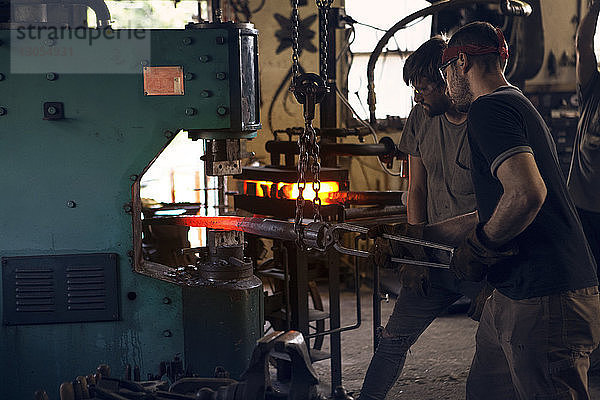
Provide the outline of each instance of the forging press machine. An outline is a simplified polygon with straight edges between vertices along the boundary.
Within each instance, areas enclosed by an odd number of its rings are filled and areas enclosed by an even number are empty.
[[[226,367],[234,377],[242,372],[257,341],[263,334],[261,281],[245,270],[238,286],[219,291],[210,286],[184,284],[173,277],[172,268],[143,260],[140,191],[140,177],[181,128],[193,139],[206,140],[206,172],[212,175],[232,175],[240,168],[240,140],[254,137],[260,127],[257,32],[251,24],[218,23],[191,23],[182,30],[112,30],[109,11],[102,1],[37,1],[2,3],[4,21],[0,27],[0,131],[3,143],[0,164],[2,175],[0,231],[1,282],[0,373],[1,399],[31,399],[36,388],[55,389],[59,383],[96,368],[99,362],[111,365],[119,376],[127,364],[137,366],[144,380],[178,355],[195,374],[211,377],[217,364]],[[80,26],[86,17],[88,6],[96,12],[98,29]]]

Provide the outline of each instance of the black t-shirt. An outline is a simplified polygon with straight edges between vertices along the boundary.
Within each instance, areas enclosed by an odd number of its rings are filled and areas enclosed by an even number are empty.
[[[567,193],[566,182],[559,166],[555,145],[545,122],[527,98],[516,87],[499,87],[492,93],[480,97],[473,102],[468,114],[468,132],[472,155],[472,175],[477,201],[480,220],[485,222],[490,219],[503,192],[502,186],[496,175],[497,167],[512,155],[523,152],[533,153],[538,168],[547,188],[547,197],[535,219],[524,231],[515,238],[519,248],[519,254],[492,267],[488,274],[488,281],[506,296],[516,300],[549,295],[597,285],[596,268],[573,203]]]

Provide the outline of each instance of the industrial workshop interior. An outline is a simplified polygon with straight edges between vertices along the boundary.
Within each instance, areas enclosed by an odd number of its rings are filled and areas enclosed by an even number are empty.
[[[472,399],[600,399],[600,311],[593,251],[600,242],[600,181],[599,77],[600,35],[596,30],[599,0],[0,0],[0,167],[2,174],[0,229],[0,318],[0,400],[163,399],[265,400]],[[492,329],[498,344],[491,351],[483,336]],[[529,202],[538,186],[543,194],[537,207]],[[469,28],[488,29],[492,36],[468,34]],[[557,264],[535,273],[538,260]],[[493,123],[501,117],[509,118],[501,128]],[[482,111],[496,100],[495,113]]]

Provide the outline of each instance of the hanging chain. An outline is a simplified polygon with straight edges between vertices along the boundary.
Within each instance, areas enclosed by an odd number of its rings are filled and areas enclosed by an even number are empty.
[[[305,204],[304,193],[306,186],[306,172],[310,171],[312,178],[312,187],[314,194],[312,201],[314,214],[313,219],[316,223],[322,220],[320,209],[322,203],[319,193],[321,188],[320,175],[321,166],[319,160],[320,150],[317,140],[317,134],[312,124],[314,117],[314,108],[328,91],[327,82],[327,60],[328,12],[334,0],[316,0],[321,18],[321,38],[319,43],[321,58],[320,76],[313,74],[299,74],[299,23],[298,0],[293,0],[292,17],[292,84],[290,88],[300,103],[304,105],[304,130],[298,137],[299,156],[298,161],[298,195],[296,199],[296,212],[294,224],[298,244],[300,248],[305,248],[302,225]]]
[[[327,71],[328,27],[328,13],[334,0],[315,0],[321,16],[321,36],[319,45],[320,49],[320,75],[324,82],[327,89]],[[321,221],[322,217],[320,213],[320,209],[322,202],[319,196],[319,192],[321,188],[320,175],[320,170],[321,166],[319,161],[320,149],[316,139],[316,133],[311,123],[311,131],[310,135],[312,138],[312,146],[311,146],[313,162],[311,166],[311,171],[313,175],[313,183],[312,185],[314,193],[313,204],[314,216],[313,218],[315,222]]]
[[[297,184],[298,188],[298,195],[296,198],[296,212],[295,216],[294,227],[297,238],[297,244],[302,248],[304,247],[303,232],[302,227],[303,211],[305,202],[303,194],[306,184],[306,179],[305,172],[308,166],[306,136],[304,132],[298,136],[299,155],[297,168],[298,174]],[[299,9],[299,0],[293,0],[292,15],[292,83],[291,90],[295,88],[296,80],[299,75]]]
[[[299,75],[299,17],[298,4],[299,0],[293,0],[292,17],[292,79]]]
[[[320,16],[321,30],[322,34],[320,40],[320,61],[321,63],[320,74],[324,79],[327,84],[327,60],[328,38],[328,14],[332,4],[334,0],[316,0],[316,3],[319,10]]]

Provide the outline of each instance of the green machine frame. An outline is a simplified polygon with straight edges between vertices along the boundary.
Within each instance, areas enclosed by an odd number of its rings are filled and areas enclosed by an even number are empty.
[[[0,255],[2,262],[0,349],[0,397],[8,399],[31,399],[35,390],[43,387],[54,398],[60,383],[94,371],[98,363],[110,364],[114,376],[122,376],[126,365],[139,366],[142,379],[159,373],[159,364],[178,355],[198,374],[208,376],[218,364],[239,376],[248,361],[255,342],[263,334],[262,289],[256,277],[236,287],[236,296],[230,296],[231,287],[190,287],[170,280],[167,273],[147,269],[139,253],[140,233],[133,227],[139,224],[139,177],[180,129],[188,130],[203,139],[241,139],[253,137],[260,126],[258,113],[257,32],[248,24],[211,24],[192,24],[185,29],[143,31],[149,41],[150,57],[130,65],[131,73],[70,73],[44,69],[44,59],[32,57],[32,71],[15,67],[17,55],[14,29],[0,30],[0,120],[2,187],[0,191]],[[181,67],[184,95],[146,95],[143,67]],[[90,51],[93,29],[65,40],[53,38],[51,30],[37,31],[42,34],[23,42],[32,49],[61,48]],[[120,47],[112,30],[108,35],[97,35],[92,45]],[[243,48],[245,41],[255,49]]]

